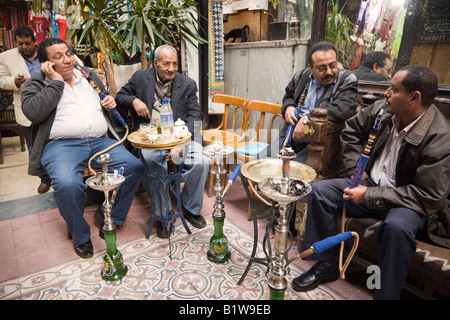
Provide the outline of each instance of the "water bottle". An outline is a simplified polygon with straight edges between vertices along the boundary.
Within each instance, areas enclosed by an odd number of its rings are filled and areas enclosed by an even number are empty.
[[[173,114],[171,106],[168,100],[169,99],[163,99],[163,104],[160,110],[160,123],[162,131],[162,135],[168,139],[172,138],[174,122],[173,119]]]

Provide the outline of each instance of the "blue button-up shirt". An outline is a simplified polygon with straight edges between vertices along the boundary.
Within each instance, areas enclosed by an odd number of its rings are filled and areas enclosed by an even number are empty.
[[[308,92],[305,98],[304,104],[302,105],[301,110],[301,115],[305,115],[309,114],[311,109],[315,108],[319,99],[322,95],[325,89],[325,86],[320,85],[314,78],[311,74],[310,79]],[[336,80],[331,84],[331,86],[335,84]]]
[[[22,58],[23,57],[25,61],[31,76],[32,76],[37,73],[41,70],[41,65],[37,55],[33,61],[31,61],[26,57],[22,54]]]

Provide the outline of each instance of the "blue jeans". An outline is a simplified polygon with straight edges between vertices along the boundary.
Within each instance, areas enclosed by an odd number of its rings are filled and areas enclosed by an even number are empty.
[[[83,181],[83,175],[91,156],[105,149],[118,141],[103,137],[98,138],[52,140],[45,145],[41,159],[41,163],[51,178],[54,191],[54,196],[60,212],[66,222],[74,244],[79,245],[86,243],[90,238],[90,227],[83,215],[87,186]],[[124,170],[125,182],[119,187],[116,199],[111,214],[116,225],[120,226],[124,223],[133,199],[135,191],[141,180],[144,172],[142,163],[122,145],[118,145],[107,152],[111,158],[108,167],[110,172],[123,166]],[[91,164],[92,168],[101,169],[101,165],[94,159]]]
[[[203,199],[205,182],[208,175],[211,163],[210,158],[202,154],[202,145],[192,140],[189,145],[185,146],[184,150],[185,154],[182,176],[185,182],[181,194],[181,201],[184,208],[195,215],[201,215],[201,211],[203,204]],[[154,197],[150,191],[150,179],[146,178],[144,184],[147,191],[152,200],[152,211],[157,215],[165,215],[171,207],[171,203],[169,194],[167,181],[162,181],[157,191],[153,189]],[[150,171],[149,174],[155,177],[168,175],[166,157],[170,150],[149,150],[143,149],[142,154]],[[171,159],[176,164],[180,164],[182,159]]]

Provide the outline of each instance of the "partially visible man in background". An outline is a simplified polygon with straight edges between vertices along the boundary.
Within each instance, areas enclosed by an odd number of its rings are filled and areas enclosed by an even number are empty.
[[[354,69],[353,72],[356,76],[358,80],[365,81],[390,81],[391,77],[392,61],[390,57],[387,53],[380,51],[374,51],[366,56],[361,65]]]
[[[37,55],[37,47],[35,37],[32,29],[27,26],[19,26],[15,31],[16,48],[11,49],[0,54],[0,89],[13,91],[14,101],[13,100],[16,122],[23,127],[24,134],[28,150],[31,151],[31,121],[23,114],[21,100],[22,86],[29,77],[40,71],[41,65]],[[48,175],[41,175],[41,183],[38,188],[38,193],[45,193],[50,189],[51,181]]]

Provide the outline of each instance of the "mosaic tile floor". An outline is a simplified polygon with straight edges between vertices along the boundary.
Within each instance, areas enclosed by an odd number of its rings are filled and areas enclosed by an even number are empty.
[[[229,241],[229,248],[232,253],[230,261],[224,264],[215,264],[207,260],[206,254],[213,231],[212,218],[207,218],[208,226],[203,229],[194,229],[192,235],[187,234],[181,224],[177,222],[177,230],[171,238],[173,259],[169,258],[169,251],[168,241],[157,238],[153,233],[149,240],[144,237],[123,243],[118,246],[124,257],[124,262],[129,269],[126,275],[116,283],[102,280],[100,273],[103,263],[103,251],[97,252],[94,258],[89,260],[76,259],[50,268],[5,281],[0,283],[0,299],[49,300],[81,300],[104,299],[161,300],[269,300],[269,294],[264,265],[254,263],[241,286],[236,285],[247,265],[253,242],[249,235],[231,222],[226,222],[224,231]],[[336,291],[325,285],[306,293],[298,293],[289,288],[285,295],[285,300],[309,300],[314,299],[339,300],[347,299]],[[304,271],[298,265],[293,265],[287,278],[288,282]],[[257,257],[262,256],[261,246],[259,247]]]

